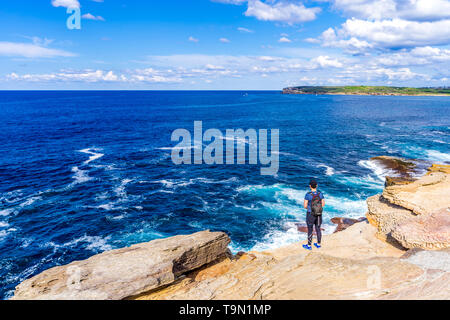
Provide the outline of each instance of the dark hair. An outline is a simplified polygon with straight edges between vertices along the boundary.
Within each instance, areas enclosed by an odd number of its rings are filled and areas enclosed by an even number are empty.
[[[313,189],[317,188],[318,183],[317,182],[315,179],[311,179],[309,184]]]

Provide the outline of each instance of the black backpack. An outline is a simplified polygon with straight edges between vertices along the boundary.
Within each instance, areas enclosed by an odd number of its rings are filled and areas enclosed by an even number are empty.
[[[320,196],[320,191],[318,191],[316,195],[312,192],[309,193],[312,195],[311,206],[311,214],[315,216],[321,216],[323,212],[322,200]]]

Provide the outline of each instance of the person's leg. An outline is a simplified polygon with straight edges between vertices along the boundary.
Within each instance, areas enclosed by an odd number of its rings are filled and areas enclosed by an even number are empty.
[[[320,246],[322,239],[321,227],[322,221],[322,216],[318,216],[316,219],[315,224],[315,228],[317,236],[317,242]]]
[[[308,232],[308,245],[310,245],[311,247],[313,235],[313,231],[314,225],[310,224],[307,224]]]
[[[310,245],[311,247],[313,235],[314,221],[314,217],[310,214],[308,212],[306,222],[307,222],[308,234],[308,245]]]

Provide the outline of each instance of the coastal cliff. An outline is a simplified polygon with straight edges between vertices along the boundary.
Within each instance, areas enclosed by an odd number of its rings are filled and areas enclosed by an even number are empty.
[[[382,194],[369,198],[367,220],[339,228],[340,232],[325,236],[323,249],[306,252],[299,243],[268,251],[240,253],[233,256],[227,249],[230,240],[225,233],[205,231],[190,235],[158,240],[100,254],[87,260],[53,268],[25,281],[16,288],[14,299],[133,299],[144,300],[189,299],[199,300],[208,299],[450,299],[450,166],[432,166],[422,178],[390,182]]]

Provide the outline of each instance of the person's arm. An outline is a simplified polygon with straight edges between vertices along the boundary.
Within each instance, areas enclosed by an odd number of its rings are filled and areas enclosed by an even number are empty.
[[[308,200],[305,199],[304,202],[304,208],[307,209],[308,207]]]
[[[325,206],[326,202],[325,204],[325,199],[322,199],[322,207],[326,207]]]

